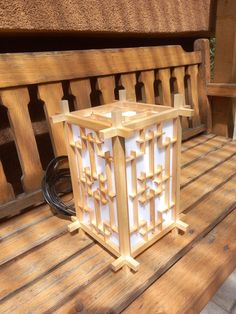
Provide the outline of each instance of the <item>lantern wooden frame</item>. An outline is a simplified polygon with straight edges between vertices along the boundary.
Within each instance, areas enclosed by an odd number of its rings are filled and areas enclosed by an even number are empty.
[[[154,105],[125,101],[120,101],[110,104],[73,112],[69,112],[67,102],[62,100],[63,113],[52,117],[53,123],[64,122],[66,140],[76,212],[76,216],[71,218],[73,222],[68,226],[70,232],[80,228],[91,236],[118,258],[112,264],[112,268],[116,271],[125,265],[137,272],[139,264],[134,258],[143,251],[171,230],[176,228],[186,231],[188,225],[179,219],[180,169],[181,127],[180,116],[190,117],[193,111],[182,106],[180,94],[175,97],[175,107]],[[148,171],[141,171],[137,177],[137,161],[147,154],[147,149],[149,154],[148,161]],[[164,167],[155,163],[154,152],[154,147],[165,153]],[[167,121],[171,121],[173,133],[171,137],[164,137],[163,126]],[[130,138],[134,139],[138,151],[132,150],[127,154]],[[156,208],[155,201],[161,197],[165,199],[162,208]],[[140,221],[140,205],[149,218]],[[104,207],[109,213],[105,221],[102,217],[102,211]],[[98,159],[102,159],[103,167],[98,168]],[[89,162],[89,166],[84,167],[83,164],[86,157]],[[163,216],[168,214],[171,218],[164,220]],[[105,144],[106,150],[102,149]]]

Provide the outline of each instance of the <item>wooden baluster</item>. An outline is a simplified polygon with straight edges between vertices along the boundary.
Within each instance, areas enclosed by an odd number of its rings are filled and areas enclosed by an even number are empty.
[[[90,97],[91,91],[91,87],[90,80],[88,79],[79,79],[81,80],[76,80],[70,81],[70,87],[72,95],[75,96],[76,101],[75,102],[75,108],[76,110],[85,109],[91,107],[91,101]]]
[[[114,91],[115,84],[114,77],[112,76],[106,76],[108,77],[103,77],[97,78],[97,84],[98,88],[101,92],[102,93],[102,97],[101,104],[105,104],[109,103],[114,102],[115,98]]]
[[[22,178],[22,182],[25,192],[33,191],[37,189],[41,186],[41,182],[43,174],[42,168],[35,138],[31,123],[30,117],[28,109],[28,105],[30,100],[27,88],[18,88],[6,90],[1,91],[2,102],[8,109],[9,120],[14,136],[16,146],[23,174]]]
[[[206,84],[211,81],[210,80],[210,55],[209,40],[207,39],[199,39],[194,42],[194,50],[197,51],[201,51],[202,61],[199,65],[198,72],[198,80],[199,102],[199,108],[201,120],[202,123],[206,124],[208,131],[211,132],[212,130],[212,117],[211,106],[210,106],[208,98],[206,94]]]
[[[183,67],[177,67],[173,69],[172,73],[172,77],[175,77],[176,79],[176,85],[177,93],[178,93],[183,95],[184,104],[182,105],[186,105],[185,94],[184,78],[185,76],[185,68]],[[188,120],[186,117],[182,117],[181,121],[183,129],[189,128],[189,125]]]
[[[145,95],[145,99],[144,100],[146,103],[155,104],[155,100],[154,85],[155,75],[154,71],[145,71],[141,72],[139,79],[143,82],[144,86]]]
[[[14,199],[15,199],[15,197],[13,189],[11,184],[7,182],[7,181],[3,168],[1,160],[0,161],[0,204],[3,204]]]
[[[126,95],[127,101],[136,101],[135,84],[136,86],[136,74],[134,73],[130,73],[126,74],[122,74],[121,77],[121,83],[123,87],[124,87],[126,91]]]
[[[170,83],[170,69],[160,69],[158,72],[158,78],[161,82],[162,100],[161,106],[162,105],[171,106],[172,102],[171,98]]]
[[[194,116],[192,117],[192,121],[193,127],[196,127],[200,125],[200,118],[198,100],[198,65],[190,65],[192,66],[188,66],[186,73],[187,74],[190,76],[190,101],[192,109],[194,109]]]
[[[50,133],[54,151],[55,156],[63,155],[67,155],[66,147],[65,142],[63,124],[61,123],[53,124],[50,119],[51,116],[61,112],[61,107],[60,107],[62,96],[63,98],[63,92],[62,88],[61,83],[51,83],[47,84],[39,85],[38,89],[39,93],[40,99],[44,101],[45,105],[44,106],[45,112],[49,126]]]

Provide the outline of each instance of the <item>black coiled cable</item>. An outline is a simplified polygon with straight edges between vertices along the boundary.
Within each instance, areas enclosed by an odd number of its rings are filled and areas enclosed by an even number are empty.
[[[42,181],[42,190],[45,201],[55,210],[57,214],[62,214],[68,216],[75,215],[75,210],[74,205],[71,201],[66,203],[62,201],[61,197],[65,194],[72,192],[70,171],[68,167],[62,167],[63,164],[68,163],[68,156],[60,156],[51,160],[47,167],[44,177]],[[60,189],[63,187],[62,192]]]

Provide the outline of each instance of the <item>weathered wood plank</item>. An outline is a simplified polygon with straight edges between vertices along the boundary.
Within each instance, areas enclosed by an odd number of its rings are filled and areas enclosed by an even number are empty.
[[[149,70],[159,68],[192,64],[197,64],[201,62],[201,56],[200,52],[184,52],[181,46],[166,46],[139,48],[106,49],[102,50],[72,51],[33,53],[22,53],[0,54],[0,88],[4,87],[52,82],[97,76],[110,75],[119,73],[132,72],[142,70]]]
[[[65,264],[48,274],[28,288],[21,291],[0,305],[0,309],[1,313],[12,313],[17,312],[19,308],[22,313],[26,313],[30,310],[31,313],[42,313],[46,311],[55,313],[55,307],[64,303],[71,294],[72,295],[84,286],[98,277],[100,273],[107,269],[109,264],[114,260],[106,251],[101,249],[98,245],[94,245],[85,251],[71,259]]]
[[[197,180],[192,181],[186,186],[181,190],[181,212],[190,210],[200,202],[200,201],[229,180],[233,176],[235,175],[236,163],[236,156],[234,155],[233,157],[222,163],[221,163],[210,171],[202,174]],[[191,176],[191,167],[189,167],[188,171]]]
[[[189,140],[182,143],[181,148],[182,146],[182,150],[181,151],[183,152],[197,146],[202,143],[203,143],[216,136],[217,135],[211,134],[202,134],[204,135],[200,135]]]
[[[47,219],[42,221],[35,225],[33,225],[28,228],[24,229],[21,233],[17,233],[12,236],[5,239],[1,244],[1,248],[0,265],[2,265],[12,260],[21,256],[25,253],[45,243],[50,240],[62,235],[67,230],[66,221],[58,218],[59,217],[52,216]]]
[[[0,239],[1,241],[13,235],[14,234],[18,233],[25,229],[42,221],[49,218],[50,217],[54,215],[47,204],[43,204],[25,213],[24,213],[17,217],[12,218],[6,221],[1,223],[0,234]]]
[[[176,264],[148,289],[127,308],[123,313],[156,313],[160,311],[164,314],[177,313],[199,313],[204,306],[214,294],[221,284],[234,269],[236,265],[236,210],[230,214]]]
[[[227,143],[230,142],[230,139],[228,139],[221,137],[214,137],[208,141],[199,145],[195,147],[190,150],[183,152],[181,159],[182,168],[197,160],[198,159],[202,158],[206,155],[210,153],[210,152],[218,149],[222,147]]]
[[[202,174],[207,172],[214,168],[228,159],[235,155],[236,143],[236,142],[229,142],[219,149],[216,150],[211,152],[200,159],[198,159],[194,162],[190,164],[186,167],[182,169],[181,174],[181,185],[182,189],[184,187],[201,176]]]
[[[79,255],[82,250],[93,244],[93,241],[85,235],[80,233],[72,236],[72,235],[68,233],[48,243],[27,255],[5,266],[0,268],[1,285],[0,286],[0,301],[14,295],[22,288],[48,275],[53,270],[60,267],[66,263],[71,259]]]
[[[208,83],[207,86],[207,95],[210,96],[228,97],[236,97],[236,84],[224,83]]]
[[[103,275],[98,280],[87,286],[77,294],[68,303],[61,307],[59,313],[65,313],[71,311],[74,306],[75,299],[81,302],[87,312],[98,313],[111,312],[120,312],[134,300],[170,267],[186,253],[190,250],[192,246],[204,236],[236,206],[236,201],[235,196],[236,190],[235,186],[236,182],[235,176],[222,187],[213,193],[205,200],[191,210],[191,214],[187,214],[184,220],[191,226],[189,232],[184,235],[173,238],[173,235],[169,234],[152,246],[137,258],[140,263],[140,270],[135,274],[122,270],[115,274],[110,271],[108,271]],[[102,296],[100,292],[102,286]]]
[[[43,201],[42,191],[40,190],[36,190],[36,191],[28,193],[23,193],[17,196],[17,198],[1,205],[0,206],[0,218],[11,217],[20,213],[22,209],[29,208],[27,207],[34,206],[43,202],[44,200]]]

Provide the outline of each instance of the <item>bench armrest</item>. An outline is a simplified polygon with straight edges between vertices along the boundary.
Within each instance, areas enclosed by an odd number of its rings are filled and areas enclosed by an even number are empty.
[[[228,83],[208,83],[207,86],[207,95],[210,96],[227,97],[236,97],[236,84]]]

